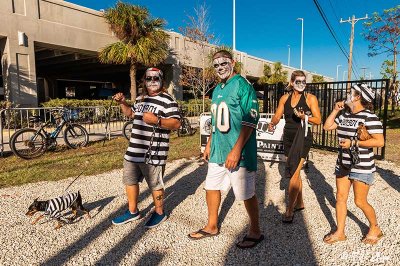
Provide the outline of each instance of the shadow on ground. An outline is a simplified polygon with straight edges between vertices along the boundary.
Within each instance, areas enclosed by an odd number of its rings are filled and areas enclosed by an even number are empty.
[[[270,200],[266,201],[266,194],[268,187],[277,185],[267,181],[269,177],[266,174],[264,163],[259,163],[258,177],[256,185],[256,193],[259,200],[260,212],[260,223],[261,229],[265,236],[265,240],[253,249],[245,250],[238,249],[234,243],[226,254],[225,265],[239,265],[245,257],[246,264],[251,265],[315,265],[317,264],[310,238],[308,232],[302,213],[296,213],[293,224],[283,224],[281,221],[281,216],[276,205]],[[239,241],[247,233],[247,228],[244,228],[241,233],[237,237]],[[279,164],[280,173],[283,174],[285,169],[284,164]],[[243,209],[243,215],[245,215],[245,209]],[[281,182],[288,182],[288,179]]]

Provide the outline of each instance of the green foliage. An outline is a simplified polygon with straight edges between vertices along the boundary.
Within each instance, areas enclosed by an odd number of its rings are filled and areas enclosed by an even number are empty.
[[[321,75],[313,75],[312,78],[312,82],[315,83],[320,83],[325,82],[324,77]]]
[[[44,107],[63,107],[72,108],[76,107],[103,106],[107,108],[110,106],[111,100],[88,100],[68,99],[65,98],[61,99],[56,98],[46,102],[42,103],[43,108]],[[112,105],[116,106],[118,105],[114,100]]]
[[[382,63],[381,67],[380,74],[382,74],[382,78],[386,79],[390,79],[393,78],[394,68],[394,61],[390,60],[386,60]],[[396,71],[396,73],[399,73],[399,71]]]
[[[157,18],[151,18],[147,8],[119,1],[113,8],[106,9],[104,17],[112,30],[120,41],[109,45],[100,50],[98,57],[101,63],[112,64],[131,64],[130,72],[131,84],[131,99],[135,99],[137,94],[136,91],[136,70],[139,64],[147,66],[154,66],[159,64],[165,60],[169,53],[169,45],[168,47],[169,35],[161,29],[166,25],[164,20]]]
[[[273,65],[273,72],[270,65],[266,64],[264,66],[263,73],[264,75],[258,79],[257,83],[261,85],[264,84],[273,84],[281,82],[286,83],[288,78],[288,73],[287,71],[283,71],[282,63],[280,62],[275,62]]]

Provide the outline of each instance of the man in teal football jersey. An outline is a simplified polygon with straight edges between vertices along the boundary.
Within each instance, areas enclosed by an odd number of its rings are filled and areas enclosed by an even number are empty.
[[[248,234],[241,241],[236,244],[238,248],[252,248],[264,239],[259,226],[259,214],[258,203],[255,193],[255,182],[257,166],[256,128],[259,117],[258,110],[258,103],[255,91],[248,81],[234,72],[234,61],[231,53],[225,50],[220,50],[213,55],[213,64],[217,74],[221,80],[214,90],[212,97],[211,111],[212,115],[212,131],[203,156],[205,160],[209,159],[208,171],[205,184],[206,198],[208,209],[208,223],[204,228],[189,234],[189,238],[195,240],[219,235],[218,220],[218,212],[221,201],[221,190],[227,192],[232,186],[236,200],[243,200],[250,219],[250,226]]]

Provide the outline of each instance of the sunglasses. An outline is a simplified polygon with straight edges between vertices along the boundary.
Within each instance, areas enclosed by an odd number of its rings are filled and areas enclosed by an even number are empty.
[[[148,76],[144,79],[147,81],[160,81],[160,77],[158,76]]]
[[[295,82],[293,82],[297,85],[301,85],[300,84],[306,85],[306,81],[304,80],[300,81],[302,80],[295,80]]]
[[[216,69],[221,66],[222,67],[226,66],[228,63],[229,62],[224,62],[220,64],[213,64],[213,67]]]

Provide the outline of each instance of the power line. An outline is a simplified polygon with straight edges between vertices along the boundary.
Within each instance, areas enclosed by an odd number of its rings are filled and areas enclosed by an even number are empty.
[[[345,49],[338,40],[338,39],[334,30],[330,24],[322,8],[318,2],[317,0],[313,0],[324,22],[332,36],[342,52],[349,61],[349,56]],[[351,70],[356,77],[358,76],[355,72],[353,68],[352,70]]]
[[[360,75],[360,73],[358,71],[359,65],[358,63],[359,55],[357,51],[358,50],[356,50],[353,55],[353,63],[355,67],[355,72],[356,72],[359,77]],[[341,36],[340,36],[341,41],[343,41],[343,39],[348,41],[350,38],[350,36],[345,33],[344,32],[340,26],[339,28],[339,32]],[[340,21],[340,20],[336,12],[331,0],[329,0],[329,3],[334,15],[336,19],[336,21]]]
[[[348,20],[340,20],[340,23],[344,23],[347,22],[351,23],[351,29],[350,46],[350,50],[348,64],[348,81],[352,80],[351,79],[352,63],[352,56],[354,37],[354,31],[355,25],[359,20],[363,20],[368,19],[368,15],[362,18],[355,18],[354,14],[351,19],[350,21],[350,17]]]

